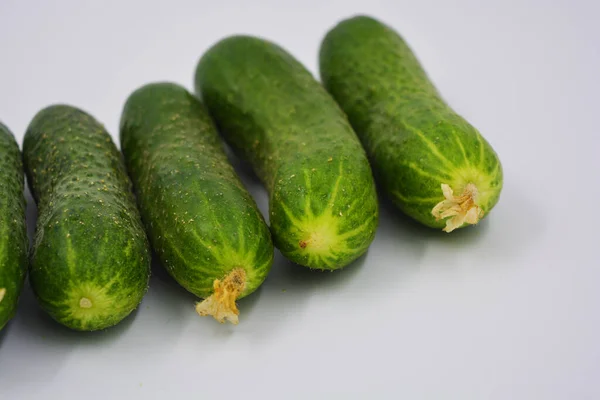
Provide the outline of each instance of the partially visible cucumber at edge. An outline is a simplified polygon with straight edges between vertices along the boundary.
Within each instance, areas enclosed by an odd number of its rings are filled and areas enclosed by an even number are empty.
[[[25,219],[24,179],[21,153],[12,133],[0,122],[0,331],[15,314],[27,269],[28,260],[27,256],[28,246]]]

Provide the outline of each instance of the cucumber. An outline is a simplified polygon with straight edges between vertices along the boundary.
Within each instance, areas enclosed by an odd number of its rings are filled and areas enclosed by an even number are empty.
[[[378,202],[371,170],[365,152],[342,111],[332,98],[304,67],[282,48],[268,41],[248,36],[233,36],[216,43],[199,61],[195,75],[196,90],[200,94],[222,133],[237,154],[249,161],[269,192],[269,214],[274,243],[287,258],[296,263],[313,269],[334,270],[343,267],[364,253],[373,240],[378,222]]]
[[[28,243],[25,220],[24,177],[20,150],[12,134],[7,127],[0,123],[0,331],[14,315],[26,273],[28,260],[27,259]]]
[[[503,181],[502,167],[496,153],[478,131],[445,103],[408,46],[397,33],[385,25],[369,17],[359,16],[341,22],[325,36],[320,51],[320,72],[323,84],[344,110],[366,149],[378,182],[403,212],[425,225],[449,232],[461,227],[476,223],[490,212],[499,199]]]
[[[38,208],[38,217],[31,257],[30,283],[41,306],[55,320],[72,329],[86,331],[102,329],[116,324],[128,315],[138,306],[147,290],[150,273],[149,247],[121,156],[105,129],[93,117],[78,109],[67,105],[54,105],[40,111],[28,126],[24,139],[24,161],[29,184]]]
[[[169,83],[155,83],[138,88],[127,100],[121,117],[121,145],[134,186],[142,216],[152,245],[170,275],[184,288],[205,300],[195,306],[199,315],[211,315],[220,322],[238,323],[238,310],[234,300],[248,295],[257,289],[265,279],[273,263],[274,249],[268,228],[256,204],[239,179],[228,160],[215,127],[200,101],[180,86]]]

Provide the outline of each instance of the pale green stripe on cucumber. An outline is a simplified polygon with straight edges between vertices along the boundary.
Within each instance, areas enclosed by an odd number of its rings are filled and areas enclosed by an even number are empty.
[[[372,173],[365,153],[346,117],[332,98],[305,68],[282,48],[266,40],[247,36],[233,36],[220,41],[205,53],[198,64],[195,81],[196,87],[222,134],[238,155],[249,161],[269,192],[269,216],[274,242],[284,256],[296,263],[315,269],[332,270],[341,268],[366,252],[374,237],[378,221],[378,203]]]
[[[499,199],[503,181],[502,167],[496,153],[478,131],[449,107],[440,96],[411,50],[400,36],[389,27],[370,17],[358,16],[341,22],[326,35],[320,50],[320,70],[323,83],[346,113],[368,154],[378,181],[402,211],[429,227],[443,228],[446,232],[477,222],[491,211]]]

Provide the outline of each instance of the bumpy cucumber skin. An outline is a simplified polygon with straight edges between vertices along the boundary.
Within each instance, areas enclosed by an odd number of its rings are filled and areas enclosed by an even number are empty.
[[[367,151],[377,180],[403,212],[429,227],[444,228],[445,220],[436,220],[431,213],[432,208],[444,199],[440,188],[443,183],[449,184],[458,196],[467,182],[473,182],[479,188],[479,204],[486,216],[498,201],[503,181],[502,167],[494,150],[476,129],[449,107],[442,99],[411,50],[395,31],[370,17],[358,16],[341,22],[325,36],[320,51],[320,71],[323,84],[344,110]]]
[[[26,273],[28,261],[27,257],[28,247],[25,218],[24,178],[21,155],[17,144],[12,134],[7,127],[0,123],[0,290],[4,293],[0,302],[0,331],[14,315]]]
[[[270,223],[275,245],[291,261],[316,269],[339,269],[364,253],[373,240],[378,222],[378,202],[372,174],[366,155],[345,116],[333,99],[304,67],[282,48],[265,40],[244,36],[234,36],[223,40],[213,46],[201,59],[197,67],[195,80],[197,92],[201,95],[221,132],[237,154],[249,161],[269,191]]]
[[[143,219],[152,245],[167,270],[184,288],[200,297],[206,298],[212,294],[214,280],[223,278],[236,268],[243,268],[246,272],[245,288],[238,298],[242,298],[257,289],[265,279],[272,265],[274,252],[269,230],[256,204],[239,179],[228,160],[215,127],[200,101],[180,86],[169,83],[156,83],[147,85],[135,91],[126,102],[121,121],[121,142],[127,166],[133,181]]]
[[[117,324],[137,307],[147,290],[150,273],[149,247],[121,156],[105,129],[93,117],[78,109],[64,105],[54,105],[40,111],[30,123],[24,138],[24,160],[29,184],[38,206],[38,218],[31,258],[30,277],[31,285],[40,304],[55,320],[75,330],[98,330]],[[92,307],[82,307],[81,298],[90,299]]]

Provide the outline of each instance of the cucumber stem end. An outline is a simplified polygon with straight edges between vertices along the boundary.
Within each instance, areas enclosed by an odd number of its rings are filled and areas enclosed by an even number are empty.
[[[1,303],[5,295],[7,290],[5,289],[7,288],[0,288],[0,303]]]
[[[453,190],[448,184],[442,184],[441,188],[445,199],[440,202],[432,209],[432,213],[436,220],[446,219],[446,225],[442,230],[448,233],[460,227],[464,224],[476,224],[483,216],[484,212],[477,203],[478,197],[478,190],[474,183],[468,183],[464,188],[463,193],[459,196],[454,196]]]
[[[79,305],[81,308],[88,309],[92,307],[92,302],[89,298],[85,297],[82,297],[79,302]]]
[[[202,301],[196,304],[196,312],[201,316],[205,316],[212,315],[218,322],[223,323],[227,321],[237,325],[239,321],[238,317],[239,311],[235,302],[239,295],[244,289],[246,281],[246,271],[241,268],[237,268],[232,271],[222,280],[216,279],[213,284],[214,291],[213,294]]]

